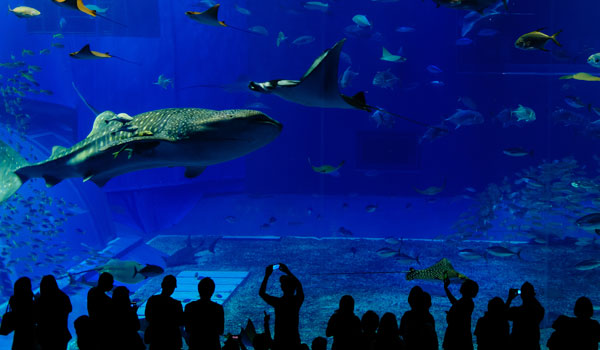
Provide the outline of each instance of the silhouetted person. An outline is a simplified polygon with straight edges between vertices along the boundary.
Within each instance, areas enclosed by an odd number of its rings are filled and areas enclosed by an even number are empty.
[[[221,350],[219,337],[224,331],[224,311],[222,306],[210,300],[215,290],[215,283],[211,278],[205,277],[198,283],[199,300],[191,302],[186,305],[184,313],[185,325],[185,329],[188,335],[188,344],[190,350]]]
[[[408,302],[411,309],[405,312],[401,319],[400,324],[399,332],[406,344],[406,349],[411,350],[428,350],[433,349],[437,350],[439,346],[435,329],[435,322],[432,315],[428,312],[431,305],[431,298],[429,294],[424,292],[419,286],[415,286],[411,290],[408,296]]]
[[[478,350],[508,350],[510,327],[507,317],[507,310],[506,305],[500,297],[495,297],[488,302],[488,310],[477,322],[474,334],[477,338]]]
[[[110,349],[118,350],[144,350],[145,346],[138,332],[140,325],[139,319],[137,315],[137,305],[132,304],[129,297],[129,290],[123,286],[119,286],[114,289],[111,306],[111,312],[110,331],[109,335],[111,342]]]
[[[40,295],[35,303],[35,307],[38,323],[37,334],[41,348],[41,350],[62,350],[66,349],[69,341],[72,337],[68,327],[68,319],[69,315],[72,311],[72,305],[68,296],[60,290],[53,275],[47,275],[42,278],[40,285]]]
[[[552,325],[555,331],[548,341],[547,345],[550,350],[569,350],[573,349],[582,350],[597,350],[600,339],[600,325],[597,320],[590,319],[593,315],[593,306],[590,300],[585,297],[580,297],[576,302],[574,309],[575,318],[563,315],[559,316]]]
[[[92,326],[94,337],[101,348],[107,346],[109,339],[105,335],[109,332],[111,303],[111,298],[106,293],[113,289],[114,278],[109,272],[103,272],[99,277],[97,286],[90,289],[87,295],[87,307],[88,313]]]
[[[388,312],[383,315],[380,320],[379,326],[375,340],[372,346],[372,350],[405,350],[405,345],[404,341],[400,338],[396,316],[392,313]]]
[[[379,326],[379,317],[373,310],[367,310],[363,315],[361,319],[361,327],[362,331],[358,341],[359,349],[370,350],[376,338],[377,334],[377,330]]]
[[[28,277],[20,277],[14,284],[13,296],[10,297],[9,302],[10,309],[13,311],[15,320],[12,350],[32,350],[37,348],[37,344],[35,336],[35,332],[34,297],[32,290],[31,281]]]
[[[450,309],[447,313],[446,319],[448,324],[444,338],[443,347],[446,350],[473,350],[473,345],[471,327],[471,318],[474,307],[473,299],[478,295],[478,285],[475,281],[468,279],[463,282],[460,289],[462,297],[457,300],[449,290],[450,281],[447,277],[444,281],[444,289],[448,298],[452,305]]]
[[[77,343],[79,350],[100,350],[99,345],[95,338],[95,334],[94,332],[93,325],[88,315],[83,315],[74,320],[74,327],[76,332],[77,338]]]
[[[275,297],[267,294],[266,291],[268,280],[273,271],[273,265],[267,266],[264,278],[260,287],[259,294],[261,298],[275,309],[275,322],[273,348],[275,350],[297,350],[301,343],[299,333],[299,312],[304,299],[304,295],[302,286],[300,282],[289,270],[287,266],[283,264],[279,264],[279,269],[286,275],[280,276],[280,282],[283,293],[283,297]]]
[[[533,285],[526,281],[521,287],[521,293],[522,305],[517,307],[510,307],[511,302],[518,294],[518,290],[514,289],[509,290],[509,295],[506,303],[509,308],[508,313],[508,320],[514,321],[509,341],[510,348],[516,350],[540,350],[540,333],[539,326],[544,317],[545,310],[535,297],[535,293]]]
[[[351,295],[345,295],[340,299],[339,308],[329,319],[326,331],[326,337],[333,337],[333,342],[331,350],[346,350],[359,349],[357,344],[361,331],[361,321],[354,313],[354,308],[355,302]]]
[[[183,324],[183,308],[181,302],[171,297],[178,284],[174,275],[167,275],[163,279],[161,286],[162,290],[161,294],[152,296],[148,299],[145,310],[145,317],[149,324],[145,332],[144,337],[145,342],[150,345],[149,350],[178,350],[182,348],[182,338],[180,328]]]
[[[323,337],[317,337],[312,341],[311,346],[311,350],[327,350],[327,339]]]

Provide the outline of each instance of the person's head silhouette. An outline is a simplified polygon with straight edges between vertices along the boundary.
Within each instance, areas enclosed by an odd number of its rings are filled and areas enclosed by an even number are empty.
[[[593,315],[593,305],[590,299],[586,297],[581,297],[577,299],[577,300],[574,307],[574,313],[577,318],[590,319]]]
[[[50,275],[45,275],[42,279],[40,283],[40,291],[41,295],[51,295],[56,294],[59,290],[59,289],[58,285],[54,276]]]
[[[412,310],[415,310],[420,309],[424,306],[423,299],[423,291],[421,287],[419,286],[414,286],[410,291],[408,297],[408,302]]]
[[[362,329],[365,334],[375,334],[379,326],[379,316],[372,310],[367,310],[363,315],[361,319],[361,325]]]
[[[119,286],[114,289],[112,299],[115,305],[122,307],[129,306],[131,304],[129,296],[130,291],[124,286]]]
[[[33,297],[32,287],[31,284],[31,280],[27,277],[22,277],[18,279],[17,279],[14,284],[14,292],[13,292],[15,297],[20,298],[29,299]]]
[[[316,337],[312,342],[311,346],[311,350],[326,350],[327,348],[327,339],[319,336],[320,337]]]
[[[98,288],[104,292],[112,291],[113,287],[114,280],[113,275],[107,272],[103,272],[99,277],[98,282]]]
[[[353,314],[354,310],[355,302],[352,296],[348,295],[344,295],[340,300],[339,305],[339,311],[340,313],[349,314]]]
[[[294,294],[294,293],[296,289],[296,285],[295,280],[291,277],[287,275],[282,275],[280,278],[281,289],[282,289],[284,295],[289,295]]]
[[[168,296],[172,295],[174,291],[177,287],[177,281],[175,276],[171,275],[168,275],[163,278],[162,284],[161,282],[162,293],[163,295],[167,295]]]
[[[523,300],[532,299],[534,298],[536,294],[534,288],[534,287],[531,283],[527,282],[525,282],[521,287],[521,297]]]
[[[468,279],[466,279],[461,286],[460,291],[461,294],[465,297],[471,298],[475,298],[477,296],[479,287],[477,283],[475,281]]]
[[[212,296],[215,290],[215,285],[214,281],[210,278],[208,277],[204,277],[198,284],[198,291],[201,299],[207,299],[209,300]]]
[[[502,316],[506,310],[506,305],[503,300],[499,297],[493,297],[488,303],[488,314],[491,316]]]

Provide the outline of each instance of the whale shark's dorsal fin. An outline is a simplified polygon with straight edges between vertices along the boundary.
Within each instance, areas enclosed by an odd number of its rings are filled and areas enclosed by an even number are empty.
[[[206,10],[202,12],[192,11],[186,11],[186,15],[192,19],[202,24],[214,26],[221,26],[225,27],[227,26],[223,21],[219,21],[218,16],[218,11],[221,4],[217,4]]]

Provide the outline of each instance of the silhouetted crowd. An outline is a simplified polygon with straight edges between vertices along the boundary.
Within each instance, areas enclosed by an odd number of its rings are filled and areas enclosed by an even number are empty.
[[[113,287],[113,275],[105,272],[100,275],[97,286],[90,289],[87,296],[87,314],[78,318],[74,322],[79,350],[143,350],[148,343],[150,350],[180,350],[185,342],[191,350],[246,350],[249,345],[258,350],[309,350],[308,344],[302,343],[299,332],[299,317],[304,298],[302,285],[285,264],[268,265],[258,295],[275,310],[274,333],[271,337],[269,313],[265,312],[263,334],[245,329],[238,335],[227,334],[221,347],[221,338],[224,334],[225,314],[222,306],[210,300],[216,288],[211,278],[202,278],[198,285],[199,300],[188,303],[183,309],[181,302],[171,297],[177,287],[177,279],[172,275],[165,276],[161,284],[162,292],[149,298],[146,305],[145,314],[148,325],[142,338],[139,333],[141,326],[137,314],[138,306],[130,300],[128,289],[123,286]],[[354,298],[348,294],[340,298],[339,307],[329,319],[324,335],[333,338],[331,350],[437,350],[439,346],[434,317],[430,314],[431,296],[416,285],[408,295],[409,310],[404,313],[398,323],[395,313],[386,312],[380,317],[373,311],[366,311],[360,319],[354,312]],[[72,337],[68,329],[68,317],[72,310],[70,298],[60,290],[54,277],[48,274],[41,281],[39,295],[34,296],[30,279],[26,277],[19,278],[14,285],[14,292],[0,327],[0,334],[6,335],[14,331],[12,350],[65,350]],[[497,296],[489,301],[487,311],[477,322],[474,331],[478,350],[540,350],[540,324],[544,317],[545,310],[536,298],[533,284],[526,282],[518,289],[510,289],[506,301]],[[578,350],[597,349],[600,338],[600,324],[593,318],[593,305],[587,297],[581,297],[575,302],[574,317],[560,315],[552,325],[555,330],[546,344],[552,350]],[[457,300],[450,290],[450,280],[445,279],[444,290],[451,304],[446,316],[447,326],[441,347],[446,350],[473,350],[472,313],[479,288],[476,282],[468,279],[463,282],[459,290],[461,297]],[[280,278],[282,296],[278,297],[267,294],[267,283],[274,269],[279,269],[283,274]],[[316,337],[311,344],[312,350],[326,350],[328,341],[323,337]],[[522,300],[521,306],[510,306],[517,296]],[[112,290],[112,297],[106,294]]]

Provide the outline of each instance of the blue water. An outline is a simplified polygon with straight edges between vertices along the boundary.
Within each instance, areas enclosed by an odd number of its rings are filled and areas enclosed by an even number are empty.
[[[599,145],[594,106],[600,106],[598,82],[558,79],[577,72],[600,73],[585,61],[600,48],[593,22],[600,5],[592,2],[510,1],[508,7],[476,23],[461,40],[467,11],[442,7],[429,0],[388,2],[330,0],[327,13],[304,8],[302,1],[289,0],[221,2],[219,18],[235,28],[266,27],[268,36],[196,23],[185,15],[185,11],[204,11],[209,5],[193,1],[126,1],[98,0],[89,2],[107,10],[104,16],[120,24],[57,6],[50,1],[28,0],[23,4],[38,9],[42,15],[24,20],[9,12],[0,13],[0,63],[24,62],[24,67],[0,67],[0,87],[19,86],[20,95],[3,90],[4,109],[0,109],[0,138],[32,162],[46,160],[54,144],[69,147],[88,135],[96,118],[76,94],[73,83],[93,108],[132,115],[163,108],[257,109],[284,124],[282,132],[273,142],[243,157],[210,167],[195,179],[185,179],[182,168],[151,169],[118,176],[101,188],[75,177],[47,190],[42,180],[31,180],[0,208],[2,256],[0,302],[6,301],[18,276],[29,275],[35,287],[43,274],[65,275],[117,237],[134,237],[146,243],[158,235],[229,236],[304,236],[309,237],[439,239],[453,242],[452,258],[473,239],[484,242],[537,241],[551,257],[558,241],[573,250],[565,270],[588,274],[573,268],[579,261],[597,256],[595,234],[575,226],[575,219],[598,211],[598,165],[594,151]],[[484,122],[457,128],[450,121],[443,124],[448,133],[435,140],[419,142],[428,128],[393,117],[379,127],[371,113],[354,109],[328,109],[302,106],[271,95],[254,94],[247,87],[249,81],[263,82],[274,79],[299,79],[317,57],[345,37],[339,76],[350,66],[358,74],[342,92],[350,96],[364,90],[368,104],[431,125],[439,125],[461,108],[479,111]],[[542,27],[548,36],[563,30],[557,37],[561,47],[549,40],[545,46],[551,52],[519,50],[513,45],[519,36]],[[535,110],[536,121],[503,124],[497,116],[503,109],[515,110],[521,105]],[[162,264],[156,252],[135,253],[136,247],[123,247],[119,259]],[[77,60],[68,56],[89,43],[93,50],[117,56],[109,59]],[[373,85],[373,77],[387,70],[399,79],[390,89]],[[345,163],[335,174],[319,174],[310,167],[308,157],[314,165]],[[402,64],[380,60],[382,47],[407,59]],[[521,157],[506,156],[502,150],[518,146],[533,154]],[[365,14],[372,26],[358,31],[352,17]],[[584,106],[578,109],[565,103],[565,96],[577,96]],[[540,274],[514,276],[514,281],[544,280]],[[291,43],[304,34],[315,38],[305,46]],[[155,84],[160,75],[173,80],[165,89]],[[577,122],[557,122],[557,109],[565,109],[561,113]],[[503,260],[506,269],[518,268],[521,260]],[[442,190],[431,196],[417,192],[433,186]],[[287,37],[278,48],[275,42],[280,31]],[[249,16],[235,10],[235,4],[251,11]],[[27,69],[36,86],[18,71]],[[574,300],[561,303],[568,311]],[[571,184],[586,180],[585,188]],[[536,183],[519,182],[526,176]],[[430,256],[433,262],[444,256]]]

